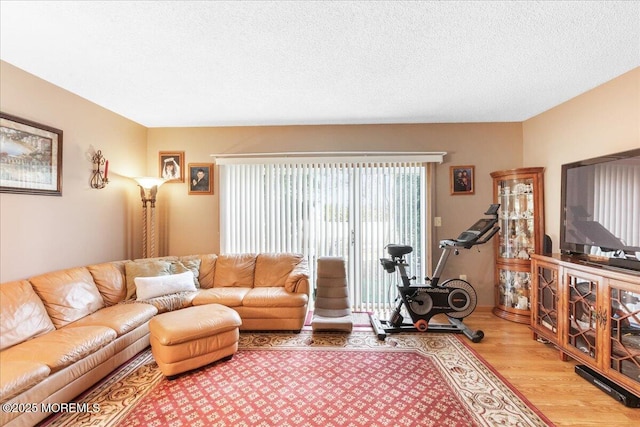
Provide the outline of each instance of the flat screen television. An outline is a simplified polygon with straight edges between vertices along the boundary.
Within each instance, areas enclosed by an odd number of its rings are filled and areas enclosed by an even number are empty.
[[[592,261],[615,267],[640,271],[640,148],[630,151],[584,160],[563,165],[561,177],[561,215],[560,248],[563,253],[582,256]]]

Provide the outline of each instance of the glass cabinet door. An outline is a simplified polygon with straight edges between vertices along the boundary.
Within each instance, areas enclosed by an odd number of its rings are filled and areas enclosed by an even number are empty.
[[[596,344],[598,325],[603,322],[602,311],[598,309],[597,301],[599,285],[599,280],[585,273],[568,271],[565,276],[567,297],[568,304],[567,309],[568,320],[564,338],[567,348],[571,349],[573,354],[581,358],[588,358],[593,362],[598,358],[598,348]]]
[[[528,271],[516,271],[513,269],[503,269],[499,268],[499,304],[505,307],[520,310],[530,310],[530,289],[531,273]]]
[[[501,205],[500,212],[500,221],[501,227],[499,251],[499,256],[506,259],[516,259],[529,260],[531,254],[535,252],[535,232],[534,211],[533,178],[502,180],[497,181],[498,189],[498,201]]]
[[[640,384],[640,291],[632,291],[616,286],[614,281],[610,288],[609,303],[610,342],[611,346],[610,353],[609,368],[621,375]]]
[[[534,274],[536,274],[536,293],[535,297],[536,305],[533,309],[534,311],[534,325],[538,331],[543,331],[547,332],[546,336],[551,337],[556,343],[558,330],[558,269],[551,266],[536,263]]]

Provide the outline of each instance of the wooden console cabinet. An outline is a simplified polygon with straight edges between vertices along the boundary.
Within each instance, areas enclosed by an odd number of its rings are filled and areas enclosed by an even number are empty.
[[[543,338],[555,344],[560,350],[561,358],[565,360],[570,357],[588,366],[636,395],[640,395],[640,273],[610,268],[569,256],[561,255],[545,256],[532,254],[531,315],[531,325],[535,339]]]

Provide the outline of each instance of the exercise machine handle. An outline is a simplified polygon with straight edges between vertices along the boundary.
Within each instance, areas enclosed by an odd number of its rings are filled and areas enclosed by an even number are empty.
[[[500,230],[500,227],[499,226],[495,226],[487,235],[480,240],[475,243],[476,244],[478,245],[486,243]]]

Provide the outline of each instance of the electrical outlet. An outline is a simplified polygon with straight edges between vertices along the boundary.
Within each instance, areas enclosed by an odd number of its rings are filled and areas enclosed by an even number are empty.
[[[462,280],[467,281],[467,276],[466,274],[462,274],[458,277]]]
[[[435,227],[439,227],[442,226],[442,218],[440,217],[434,217],[434,225]]]

